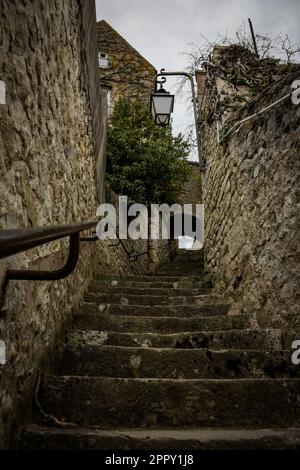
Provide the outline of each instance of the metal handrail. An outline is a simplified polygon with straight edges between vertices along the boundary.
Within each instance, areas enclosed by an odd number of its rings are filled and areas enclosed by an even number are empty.
[[[51,281],[61,279],[69,275],[75,268],[79,257],[80,243],[80,232],[87,230],[97,225],[98,221],[92,221],[83,223],[66,225],[48,226],[3,230],[0,233],[0,259],[25,251],[32,248],[46,244],[53,241],[68,237],[70,238],[69,253],[65,266],[58,270],[50,272],[48,271],[24,270],[7,270],[6,275],[6,281],[13,279],[24,280],[47,280]]]
[[[21,270],[9,269],[6,271],[5,284],[10,280],[27,280],[52,281],[62,279],[72,273],[76,266],[79,258],[80,248],[80,241],[86,242],[97,241],[98,237],[96,236],[80,238],[80,232],[93,228],[97,225],[97,221],[76,224],[51,226],[45,226],[4,230],[0,231],[0,259],[43,245],[69,236],[69,251],[67,261],[63,267],[54,271],[32,270]],[[111,247],[121,245],[130,261],[137,261],[137,258],[148,253],[147,251],[130,253],[123,242],[117,234],[118,244],[110,244]],[[173,251],[174,247],[169,251]]]
[[[149,252],[145,251],[139,252],[129,252],[123,241],[119,236],[119,225],[118,227],[117,225],[115,234],[116,232],[117,243],[115,243],[109,244],[109,247],[118,247],[121,245],[126,255],[129,262],[136,262],[138,257],[145,255]]]

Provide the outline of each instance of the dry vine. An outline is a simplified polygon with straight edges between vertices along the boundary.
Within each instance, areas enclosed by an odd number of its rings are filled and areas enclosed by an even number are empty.
[[[63,420],[59,420],[58,418],[51,414],[46,413],[43,409],[42,405],[41,405],[38,397],[39,393],[40,386],[41,380],[41,373],[40,369],[38,369],[37,376],[37,380],[34,394],[34,398],[35,404],[42,420],[45,424],[59,427],[68,428],[75,428],[76,424],[75,423],[67,422]]]

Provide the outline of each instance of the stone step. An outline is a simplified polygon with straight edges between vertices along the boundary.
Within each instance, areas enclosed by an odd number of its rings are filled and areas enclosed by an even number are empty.
[[[185,265],[189,263],[191,263],[197,267],[201,266],[203,260],[203,256],[198,256],[192,255],[190,256],[179,256],[173,259],[173,261],[164,265],[159,268],[162,270],[166,268],[172,267],[174,265],[178,266]]]
[[[171,275],[175,276],[179,275],[179,272],[181,271],[168,271],[163,273],[162,272],[162,276],[173,276]],[[190,273],[186,272],[185,275],[188,278],[192,277],[192,273]],[[200,281],[199,281],[200,283],[202,282]]]
[[[97,314],[84,314],[86,313],[77,314],[74,318],[73,327],[77,329],[87,329],[102,331],[128,332],[135,333],[141,332],[158,333],[169,333],[189,331],[199,331],[203,330],[212,331],[232,329],[249,328],[257,324],[251,315],[235,315],[233,316],[223,315],[207,317],[190,318],[172,317],[168,316],[164,317],[152,317],[132,315],[131,316],[121,315],[112,315],[105,312]]]
[[[223,429],[219,428],[169,429],[134,429],[106,430],[91,428],[60,429],[32,425],[22,436],[22,448],[29,450],[108,450],[112,451],[131,450],[181,450],[185,451],[202,450],[300,450],[300,428],[270,429]]]
[[[269,352],[248,350],[190,350],[141,348],[106,346],[100,346],[89,344],[70,343],[66,345],[59,373],[65,375],[89,375],[107,377],[192,379],[207,378],[274,378],[295,377],[300,378],[300,368],[291,362],[291,351]]]
[[[155,274],[158,275],[173,275],[178,273],[179,276],[185,275],[198,276],[203,276],[203,270],[200,264],[200,266],[199,267],[199,263],[193,263],[192,261],[188,261],[184,263],[179,263],[173,266],[166,266],[162,269],[161,269]]]
[[[191,273],[191,275],[195,275],[199,276],[203,275],[203,270],[201,264],[193,262],[192,260],[187,260],[187,261],[174,264],[175,265],[170,265],[162,267],[156,274],[157,275],[162,275],[170,273],[177,271],[182,275],[182,274]]]
[[[170,282],[146,281],[124,280],[116,278],[112,280],[94,280],[91,285],[96,287],[96,286],[101,288],[104,287],[116,286],[121,287],[127,287],[148,288],[163,288],[167,289],[188,288],[197,288],[201,287],[201,281],[180,281]]]
[[[118,275],[96,274],[95,281],[100,280],[111,281],[116,280],[120,281],[141,282],[158,282],[156,283],[167,282],[172,283],[180,281],[183,282],[201,282],[202,276],[200,275],[195,276],[181,275],[173,276],[175,275],[170,275],[164,276],[159,273],[155,276],[147,275]]]
[[[206,295],[214,292],[205,288],[167,288],[157,287],[143,288],[139,287],[107,286],[103,287],[96,284],[92,284],[89,288],[89,293],[94,293],[101,294],[105,293],[106,295],[111,294],[116,295],[114,294],[125,296],[129,295],[140,296],[164,296],[168,297],[181,296],[186,297],[195,296],[203,294]]]
[[[139,316],[156,317],[172,317],[176,316],[186,318],[190,317],[217,316],[226,314],[228,312],[230,305],[222,303],[205,303],[205,299],[202,299],[202,305],[197,305],[167,306],[154,305],[150,306],[142,305],[119,305],[117,304],[113,305],[102,303],[86,302],[81,306],[81,314],[98,314],[104,312],[113,315]],[[214,300],[209,297],[206,302]]]
[[[161,266],[157,272],[157,274],[161,273],[162,272],[168,271],[176,269],[183,269],[181,270],[189,269],[195,271],[199,275],[203,274],[203,270],[202,263],[201,264],[198,260],[194,260],[191,258],[189,259],[181,260],[177,261],[173,261],[172,263]]]
[[[175,270],[192,270],[200,275],[203,274],[203,268],[202,263],[197,260],[192,259],[194,258],[190,258],[182,260],[184,259],[174,261],[171,263],[163,266],[159,269],[158,273],[160,273]]]
[[[281,331],[274,329],[259,330],[251,329],[246,329],[242,330],[233,330],[209,332],[188,332],[168,334],[146,333],[124,333],[108,331],[78,330],[71,330],[66,340],[78,345],[86,344],[99,345],[108,345],[132,347],[172,348],[185,349],[227,349],[278,350],[282,350],[281,339]]]
[[[155,379],[128,379],[81,376],[48,376],[43,379],[39,400],[45,412],[61,420],[87,426],[96,425],[103,428],[138,427],[150,428],[183,427],[243,427],[247,428],[265,426],[291,426],[299,424],[300,416],[300,379],[222,379],[218,380],[206,379],[193,380]]]
[[[204,295],[184,296],[180,296],[174,295],[170,296],[152,295],[123,294],[105,293],[98,293],[88,292],[85,296],[85,301],[89,302],[108,303],[110,304],[141,305],[199,305],[204,302],[213,302],[217,298],[212,296],[203,294]]]

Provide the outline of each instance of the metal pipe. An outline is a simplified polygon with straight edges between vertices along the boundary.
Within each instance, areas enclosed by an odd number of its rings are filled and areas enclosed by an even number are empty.
[[[253,27],[252,22],[250,18],[248,18],[249,25],[252,38],[254,49],[257,57],[259,58],[259,54],[258,52],[256,40]]]
[[[50,226],[44,226],[28,228],[24,228],[4,230],[0,231],[0,259],[8,256],[13,255],[44,244],[75,234],[93,227],[97,225],[97,222],[93,221],[94,222],[89,222],[77,224]]]
[[[188,78],[190,82],[192,94],[193,109],[194,113],[195,126],[196,136],[197,142],[198,156],[200,171],[202,171],[203,167],[203,163],[201,145],[200,132],[198,120],[197,105],[193,75],[186,72],[179,71],[171,72],[166,72],[162,68],[161,72],[156,74],[156,79],[161,76],[161,77],[168,76],[184,76]]]
[[[50,242],[56,240],[61,239],[68,236],[70,238],[69,247],[69,252],[67,260],[63,267],[55,271],[19,270],[11,269],[7,270],[5,280],[5,286],[9,280],[23,280],[52,281],[61,279],[69,275],[75,269],[79,257],[80,243],[80,232],[91,228],[97,225],[96,221],[77,224],[51,226],[43,227],[37,227],[18,229],[2,230],[0,233],[0,259]]]

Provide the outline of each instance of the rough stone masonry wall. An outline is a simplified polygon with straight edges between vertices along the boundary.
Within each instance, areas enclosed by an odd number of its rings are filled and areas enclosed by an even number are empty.
[[[223,89],[235,90],[223,77],[210,76],[202,116],[204,122],[202,135],[206,165],[203,181],[203,192],[206,218],[205,247],[206,268],[213,274],[216,286],[234,303],[234,310],[244,312],[256,312],[260,327],[280,327],[284,331],[288,347],[295,332],[300,333],[300,275],[299,271],[300,225],[299,214],[300,162],[299,158],[300,146],[300,106],[295,106],[289,98],[263,114],[242,125],[237,132],[230,135],[219,146],[216,141],[216,104],[223,100],[223,111],[230,119],[222,123],[226,131],[235,122],[248,116],[270,104],[291,90],[290,85],[300,74],[300,66],[292,66],[281,78],[256,97],[246,93],[246,99],[236,99],[240,104],[246,102],[238,112],[228,111],[226,104],[232,105],[233,100],[227,100]],[[255,79],[255,67],[252,68],[251,78]],[[241,92],[245,97],[244,82]],[[234,69],[229,67],[228,74]]]
[[[190,174],[187,181],[184,185],[183,190],[180,197],[180,202],[183,204],[193,204],[201,203],[201,175],[198,162],[189,161],[190,170]]]
[[[0,77],[6,84],[6,105],[1,105],[0,130],[0,182],[1,190],[0,213],[0,225],[1,229],[76,222],[94,219],[97,205],[95,180],[94,176],[95,156],[92,115],[87,58],[89,51],[85,49],[83,27],[83,16],[93,5],[92,1],[85,2],[84,8],[78,0],[61,1],[47,0],[15,2],[5,0],[0,3]],[[12,433],[16,430],[16,419],[25,419],[30,413],[31,392],[34,385],[37,366],[46,354],[55,348],[54,338],[59,334],[70,317],[71,311],[77,307],[91,277],[94,268],[91,245],[86,245],[81,252],[80,262],[75,272],[65,280],[54,282],[10,281],[5,294],[5,305],[1,312],[0,335],[6,346],[6,365],[0,368],[0,442],[3,448],[7,446]],[[50,270],[63,265],[66,255],[66,242],[57,242],[1,261],[1,273],[3,278],[8,267],[20,268],[45,269]]]
[[[0,105],[0,229],[81,222],[95,219],[96,210],[102,190],[103,170],[99,155],[104,154],[101,133],[105,129],[102,121],[100,89],[94,80],[98,73],[95,22],[95,0],[25,0],[21,1],[1,0],[0,5],[0,79],[6,83],[6,105]],[[109,247],[109,242],[82,243],[79,263],[74,272],[64,280],[49,282],[10,281],[4,295],[0,319],[0,339],[6,342],[6,365],[0,366],[0,447],[8,447],[11,436],[16,434],[17,425],[29,418],[37,368],[56,352],[57,343],[83,299],[83,295],[95,271],[113,273],[133,273],[132,267],[123,249]],[[2,285],[7,267],[53,270],[63,265],[67,254],[67,241],[59,241],[0,261],[0,280]]]

